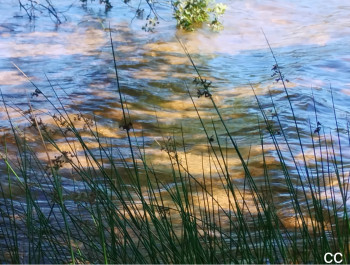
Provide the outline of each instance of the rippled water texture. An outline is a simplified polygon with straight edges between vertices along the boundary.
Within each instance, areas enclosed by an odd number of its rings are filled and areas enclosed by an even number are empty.
[[[176,23],[172,18],[167,7],[160,7],[159,12],[167,20],[161,20],[154,33],[141,31],[145,20],[133,19],[136,10],[118,2],[107,14],[99,3],[90,3],[85,7],[77,1],[62,0],[54,4],[68,20],[57,26],[49,16],[40,13],[35,21],[29,21],[24,11],[19,9],[17,0],[0,0],[0,87],[10,115],[16,127],[28,128],[30,124],[23,114],[29,108],[28,99],[46,124],[54,123],[46,114],[53,113],[53,108],[42,95],[31,97],[35,89],[12,64],[17,65],[55,104],[59,104],[47,79],[48,78],[71,115],[76,115],[79,111],[98,122],[100,136],[108,138],[114,147],[119,148],[125,157],[129,156],[125,134],[119,126],[123,122],[111,51],[108,27],[110,22],[117,60],[121,87],[137,136],[143,135],[152,163],[167,169],[166,154],[161,152],[159,144],[162,132],[165,136],[180,135],[180,125],[183,129],[184,138],[188,140],[188,156],[190,170],[194,174],[202,174],[202,154],[206,149],[207,140],[187,92],[186,83],[194,97],[199,111],[207,125],[219,122],[208,99],[203,97],[196,99],[196,88],[192,80],[197,75],[176,38],[176,34],[187,47],[202,76],[212,82],[212,94],[233,136],[243,151],[245,158],[250,154],[252,173],[257,176],[262,174],[261,162],[257,158],[261,153],[259,142],[257,119],[259,111],[250,82],[267,111],[272,109],[269,90],[272,94],[281,120],[291,144],[298,144],[290,109],[280,82],[276,82],[271,70],[274,62],[263,33],[265,33],[285,76],[290,81],[286,83],[303,136],[308,136],[316,127],[312,92],[317,108],[318,119],[326,132],[336,132],[330,90],[332,88],[340,129],[346,131],[350,91],[350,56],[348,44],[350,40],[350,4],[346,1],[318,1],[304,0],[298,1],[276,0],[272,1],[232,0],[227,2],[228,8],[223,18],[224,30],[216,34],[204,27],[195,32],[186,33],[176,29]],[[9,132],[10,126],[4,105],[0,104],[0,133],[8,136],[8,148],[14,148]],[[41,144],[37,142],[35,129],[27,129],[27,137],[41,160],[46,162],[46,156]],[[281,175],[272,176],[272,184],[282,203],[286,203],[288,196],[281,182]],[[232,173],[240,165],[239,160],[233,156],[228,163]],[[349,169],[349,153],[344,150],[345,171]],[[224,142],[227,135],[223,129],[219,129],[218,134]],[[65,139],[57,139],[61,149],[67,148]],[[310,155],[310,164],[314,153],[306,148],[306,155]],[[132,0],[129,5],[137,7],[138,1]],[[346,132],[340,141],[348,142]],[[266,151],[273,150],[272,145],[266,144]],[[67,190],[70,184],[70,176],[67,172]],[[275,160],[275,155],[272,151],[268,159]],[[296,147],[296,157],[302,159]],[[50,155],[55,156],[55,150],[49,150]],[[6,173],[0,179],[5,181]]]

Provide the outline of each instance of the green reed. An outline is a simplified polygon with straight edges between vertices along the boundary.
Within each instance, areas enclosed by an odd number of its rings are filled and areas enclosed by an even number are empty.
[[[13,133],[5,137],[1,155],[5,163],[8,183],[1,184],[1,210],[0,240],[5,247],[1,249],[1,262],[24,263],[193,263],[324,263],[324,254],[328,252],[342,252],[344,262],[349,262],[349,220],[347,207],[348,179],[343,153],[345,149],[341,141],[342,133],[339,125],[334,101],[332,97],[336,133],[327,133],[322,128],[314,130],[311,120],[307,137],[302,130],[277,60],[271,48],[271,53],[275,61],[275,71],[281,81],[293,121],[297,144],[289,139],[271,92],[273,121],[269,116],[261,99],[256,95],[258,115],[256,122],[260,151],[261,174],[254,173],[250,151],[246,155],[240,146],[245,144],[236,140],[213,97],[210,90],[210,83],[203,79],[198,68],[184,45],[180,42],[196,73],[197,96],[207,98],[212,104],[215,115],[208,124],[200,113],[198,105],[187,84],[185,86],[207,141],[199,162],[202,167],[202,174],[191,173],[189,156],[191,151],[187,148],[188,140],[181,126],[180,135],[164,136],[161,131],[160,151],[167,156],[167,170],[165,174],[151,161],[142,135],[134,129],[119,80],[116,57],[111,36],[115,72],[123,117],[120,129],[124,131],[130,153],[127,157],[112,141],[99,135],[99,126],[92,117],[87,117],[80,112],[72,114],[65,106],[53,85],[49,82],[53,95],[44,94],[33,82],[37,96],[43,97],[52,105],[54,112],[50,114],[55,126],[50,127],[42,122],[37,110],[30,106],[28,121],[39,136],[37,143],[41,144],[48,159],[39,158],[22,130],[15,126],[8,110],[12,106],[2,97]],[[276,174],[280,176],[283,191],[289,195],[292,224],[285,223],[287,218],[280,213],[283,208],[273,187]],[[243,175],[243,185],[239,185],[228,162],[231,157],[236,157],[241,165],[234,170]],[[10,158],[8,144],[11,139],[14,143],[16,159]],[[314,166],[310,164],[305,151],[307,146],[311,146]],[[20,198],[13,195],[14,186],[24,195]],[[72,177],[68,178],[64,170],[65,165],[70,167]],[[276,161],[272,162],[268,159],[273,151]],[[314,100],[315,120],[317,124],[317,107]],[[336,195],[340,193],[342,204],[338,204]],[[68,181],[73,188],[68,190],[64,183]],[[83,121],[84,130],[76,124]],[[54,150],[57,155],[53,157],[49,150]],[[301,162],[297,157],[297,152],[301,153]],[[217,196],[216,189],[220,191],[221,199]],[[274,151],[266,149],[272,144]],[[60,147],[63,139],[66,147]],[[349,127],[345,134],[349,135]]]

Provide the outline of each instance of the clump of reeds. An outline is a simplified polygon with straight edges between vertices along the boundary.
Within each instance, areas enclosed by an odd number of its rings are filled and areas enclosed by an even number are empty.
[[[124,131],[131,157],[125,157],[118,146],[100,136],[98,126],[93,118],[80,113],[69,113],[52,87],[53,92],[59,105],[55,105],[48,96],[36,86],[32,96],[44,97],[53,107],[55,113],[50,114],[54,125],[46,125],[36,110],[29,105],[29,110],[24,112],[32,130],[37,132],[46,154],[46,159],[39,158],[23,132],[15,126],[8,113],[13,135],[4,137],[1,158],[6,169],[7,183],[1,183],[0,261],[15,263],[233,263],[324,263],[324,254],[328,252],[342,252],[345,262],[349,262],[349,221],[347,205],[348,181],[347,165],[343,157],[348,145],[344,146],[333,101],[334,120],[337,127],[327,132],[317,117],[317,107],[314,100],[315,122],[310,121],[308,134],[302,130],[277,60],[271,50],[274,59],[273,74],[282,85],[291,114],[294,134],[298,142],[289,139],[272,95],[270,105],[273,109],[269,114],[260,99],[256,96],[260,113],[257,128],[261,150],[261,170],[258,176],[252,172],[249,159],[243,154],[239,144],[229,129],[212,95],[211,83],[202,78],[189,53],[184,49],[196,72],[197,96],[206,98],[211,102],[218,120],[209,126],[205,124],[189,89],[188,95],[192,101],[207,140],[207,151],[202,156],[202,176],[191,173],[186,146],[186,136],[163,137],[159,144],[168,161],[167,182],[148,158],[145,144],[137,138],[119,84],[118,68],[111,39],[115,70],[123,116],[119,129]],[[229,166],[227,148],[231,145],[240,164],[239,170],[233,173]],[[282,191],[288,195],[288,206],[278,198],[279,192],[275,190],[276,174]],[[7,147],[13,143],[17,149],[15,159]],[[240,172],[244,185],[240,186],[234,176]],[[65,149],[61,148],[58,142],[59,137],[65,139]],[[219,133],[219,129],[225,131],[225,142]],[[2,96],[6,111],[10,106]],[[346,128],[345,133],[348,138],[350,128]],[[67,178],[67,167],[72,174]],[[23,195],[18,198],[14,193]],[[275,158],[271,163],[270,156]]]

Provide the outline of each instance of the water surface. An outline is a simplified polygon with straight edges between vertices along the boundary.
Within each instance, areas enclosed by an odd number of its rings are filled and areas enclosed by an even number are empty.
[[[205,97],[197,98],[194,80],[196,73],[176,37],[184,42],[203,78],[212,81],[211,93],[232,135],[242,149],[245,159],[250,155],[251,168],[258,180],[262,174],[261,155],[257,124],[259,109],[250,83],[272,119],[270,91],[296,157],[303,160],[290,108],[281,84],[273,78],[271,69],[275,63],[264,35],[265,34],[287,80],[286,84],[303,137],[307,138],[320,121],[324,133],[335,132],[336,128],[332,106],[330,87],[333,94],[340,129],[345,133],[340,140],[346,145],[348,140],[346,135],[350,81],[350,57],[347,44],[350,40],[350,4],[343,1],[330,1],[324,2],[305,0],[296,2],[284,0],[272,1],[227,1],[228,8],[223,18],[224,30],[218,33],[212,32],[205,26],[197,31],[188,33],[178,30],[167,6],[159,6],[159,13],[168,20],[162,20],[152,33],[142,31],[145,20],[133,19],[138,1],[130,1],[130,6],[117,3],[107,14],[99,3],[88,3],[87,7],[76,1],[65,0],[56,5],[66,19],[60,26],[44,13],[38,16],[35,21],[30,21],[23,10],[19,9],[17,1],[0,1],[0,87],[11,118],[16,127],[26,131],[28,140],[43,163],[47,163],[46,155],[34,129],[30,127],[25,111],[29,109],[28,100],[43,121],[52,125],[53,106],[42,96],[31,96],[35,89],[14,65],[18,66],[28,77],[56,106],[61,103],[55,98],[54,89],[72,116],[81,113],[97,122],[100,135],[108,139],[113,148],[120,150],[125,158],[131,158],[125,131],[118,126],[123,125],[123,118],[113,64],[108,27],[110,23],[122,93],[128,108],[135,132],[139,140],[144,139],[152,163],[158,165],[168,183],[166,154],[160,150],[161,135],[181,137],[181,127],[188,142],[189,167],[193,174],[202,174],[202,154],[208,143],[187,91],[188,87],[207,126],[210,127],[211,119],[218,125],[218,138],[224,142],[227,138],[227,132],[219,126],[220,122],[209,100]],[[0,105],[0,132],[7,137],[11,156],[15,148],[5,107]],[[276,174],[271,181],[282,205],[288,205],[289,199],[283,183],[283,176]],[[244,174],[233,173],[241,167],[238,160],[233,154],[229,161],[229,169],[239,185]],[[72,191],[74,176],[63,172],[66,176],[65,185],[67,191]],[[305,150],[309,163],[313,164],[311,144],[308,140]],[[348,144],[343,151],[345,171],[349,170]],[[277,159],[270,142],[266,146],[272,162]],[[56,140],[62,149],[69,148],[62,137]],[[0,179],[6,187],[6,173],[1,169]],[[51,156],[57,155],[57,151],[49,149]],[[88,139],[92,149],[98,147]],[[317,120],[315,116],[314,102],[317,109]],[[215,134],[211,127],[208,134]],[[229,152],[235,153],[230,146]]]

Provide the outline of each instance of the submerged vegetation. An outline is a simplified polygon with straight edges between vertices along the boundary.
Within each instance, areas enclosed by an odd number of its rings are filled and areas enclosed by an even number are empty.
[[[225,13],[226,7],[224,4],[220,3],[216,4],[212,3],[208,0],[178,0],[173,3],[174,9],[174,16],[177,21],[177,24],[179,27],[188,31],[192,31],[197,25],[197,27],[203,23],[207,23],[213,30],[218,31],[224,29],[220,21],[219,23],[219,17]]]
[[[342,252],[344,263],[349,263],[350,231],[347,200],[349,184],[348,166],[344,160],[344,154],[349,148],[349,128],[338,128],[339,119],[332,97],[335,128],[328,129],[317,119],[317,104],[313,101],[314,114],[305,131],[294,111],[294,103],[289,94],[285,78],[271,49],[275,62],[272,68],[272,76],[280,86],[292,120],[282,120],[272,92],[269,102],[264,102],[255,94],[258,113],[254,133],[258,140],[258,161],[251,161],[251,150],[244,152],[217,104],[211,82],[205,79],[184,45],[180,42],[194,70],[194,80],[184,84],[197,115],[205,139],[204,148],[199,159],[200,172],[193,172],[191,166],[192,158],[187,146],[191,143],[180,126],[180,136],[160,131],[160,138],[154,141],[159,145],[158,153],[163,154],[166,172],[153,163],[141,130],[136,127],[130,116],[118,73],[118,65],[111,36],[112,54],[120,104],[121,118],[119,128],[125,135],[116,146],[111,140],[100,135],[99,125],[94,118],[68,110],[63,100],[49,80],[50,92],[40,88],[31,80],[33,92],[29,97],[28,110],[18,109],[1,96],[13,132],[2,137],[1,161],[7,175],[7,183],[1,183],[0,220],[0,261],[15,263],[263,263],[324,263],[324,253]],[[196,100],[208,100],[215,115],[209,124],[205,122]],[[32,98],[42,97],[55,109],[48,117],[32,104]],[[28,130],[33,130],[47,157],[39,157],[28,139]],[[28,128],[19,128],[10,113],[9,108],[14,108],[28,120]],[[285,130],[285,123],[293,124],[293,130]],[[238,166],[232,170],[232,158]],[[24,195],[20,200],[17,193]]]
[[[64,20],[65,22],[66,18],[62,12],[57,11],[55,7],[51,2],[50,0],[41,1],[29,0],[18,0],[19,5],[21,9],[23,9],[28,17],[31,21],[36,19],[37,18],[37,14],[47,13],[50,17],[56,24],[61,24]]]
[[[223,29],[223,25],[218,19],[225,13],[226,5],[219,3],[215,3],[215,0],[178,0],[172,1],[168,7],[173,10],[173,18],[176,19],[178,27],[187,31],[191,31],[205,23],[214,31],[219,31]],[[18,0],[20,8],[24,10],[30,20],[35,20],[38,14],[45,12],[50,16],[55,23],[60,24],[66,19],[63,12],[59,12],[51,2],[50,0],[46,0],[42,2],[31,0]],[[149,12],[146,18],[146,23],[142,28],[142,29],[151,33],[159,22],[160,18],[157,12],[158,2],[156,1],[146,1],[149,8]],[[141,8],[141,1],[136,9],[135,16],[136,17],[142,20],[145,12],[144,8]],[[110,0],[100,0],[99,3],[105,6],[105,12],[107,12],[113,7]],[[83,5],[87,5],[89,1],[87,0],[80,0]],[[130,0],[123,0],[124,4],[129,4]]]

